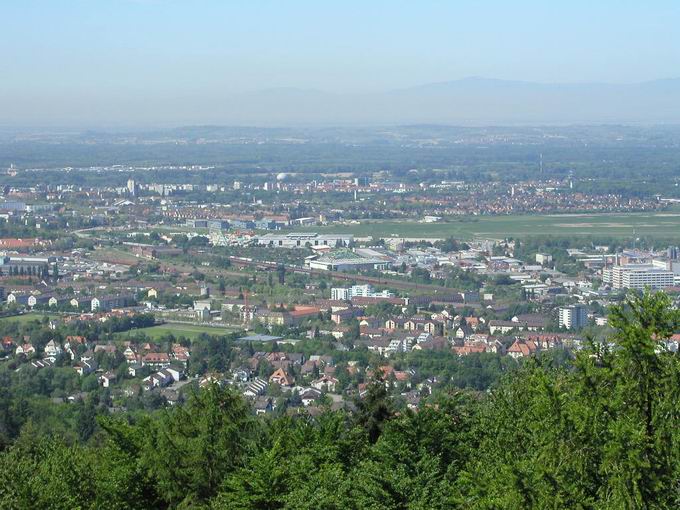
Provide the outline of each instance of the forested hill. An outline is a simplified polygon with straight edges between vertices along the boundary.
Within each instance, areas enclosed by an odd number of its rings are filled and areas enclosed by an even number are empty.
[[[374,383],[353,414],[329,413],[316,417],[282,417],[266,420],[253,417],[245,401],[227,389],[209,386],[196,394],[185,404],[135,421],[105,418],[100,424],[104,432],[94,435],[87,444],[68,444],[58,437],[39,437],[28,423],[17,440],[0,455],[0,508],[106,509],[448,509],[452,508],[477,509],[665,509],[680,508],[680,359],[677,354],[657,352],[658,339],[670,336],[680,325],[680,316],[664,294],[643,295],[614,310],[610,319],[616,331],[611,348],[595,344],[580,353],[570,367],[557,366],[540,359],[527,363],[487,394],[457,393],[426,405],[416,412],[396,412],[382,384]]]

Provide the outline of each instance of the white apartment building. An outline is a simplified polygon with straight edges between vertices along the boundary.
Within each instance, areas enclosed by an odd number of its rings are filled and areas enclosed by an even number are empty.
[[[384,297],[388,298],[394,296],[391,292],[387,290],[376,292],[370,284],[366,284],[364,285],[355,285],[350,288],[351,297]]]
[[[388,298],[393,297],[393,293],[388,290],[383,290],[379,292],[374,291],[372,285],[368,284],[364,285],[355,285],[349,288],[331,288],[331,299],[336,300],[350,300],[354,297],[377,297]]]
[[[346,301],[350,299],[351,295],[350,296],[351,290],[348,288],[331,288],[331,300],[339,300]]]
[[[558,318],[559,326],[569,329],[579,329],[587,325],[587,311],[585,307],[581,305],[571,305],[573,306],[560,307],[558,313]]]

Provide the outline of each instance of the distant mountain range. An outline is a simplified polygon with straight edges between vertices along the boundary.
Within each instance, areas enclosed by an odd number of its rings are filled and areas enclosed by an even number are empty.
[[[586,123],[680,123],[680,79],[659,80],[632,84],[587,83],[579,84],[551,84],[478,78],[468,78],[459,80],[377,93],[355,94],[336,94],[315,90],[306,90],[290,88],[270,89],[226,98],[213,109],[211,121],[233,124],[324,124],[328,125],[359,124],[427,123],[485,125],[496,124],[563,124]]]

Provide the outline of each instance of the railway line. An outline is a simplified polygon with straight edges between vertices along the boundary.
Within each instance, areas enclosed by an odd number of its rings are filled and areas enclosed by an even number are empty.
[[[449,289],[435,285],[422,284],[386,278],[372,276],[352,274],[348,274],[340,272],[315,270],[298,266],[281,264],[270,261],[259,261],[243,257],[229,256],[232,266],[249,267],[265,271],[275,270],[282,265],[289,272],[320,277],[329,277],[335,280],[348,281],[354,281],[376,285],[383,285],[404,290],[420,291],[427,290],[434,293],[449,294],[457,292],[455,289]]]

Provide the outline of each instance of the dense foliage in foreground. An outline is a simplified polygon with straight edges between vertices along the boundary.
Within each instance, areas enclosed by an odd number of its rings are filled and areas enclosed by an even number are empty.
[[[429,404],[417,412],[395,413],[383,385],[373,384],[353,415],[330,412],[317,418],[287,417],[265,420],[254,418],[242,398],[218,386],[203,389],[182,406],[133,423],[109,419],[100,423],[107,434],[89,445],[67,444],[58,438],[36,439],[29,425],[0,458],[0,508],[95,508],[330,509],[557,508],[668,509],[680,507],[680,359],[677,354],[658,352],[657,339],[669,336],[680,324],[680,317],[663,294],[646,294],[613,311],[611,321],[617,332],[613,349],[597,344],[579,354],[572,367],[566,368],[539,360],[524,365],[487,396],[459,393]]]

